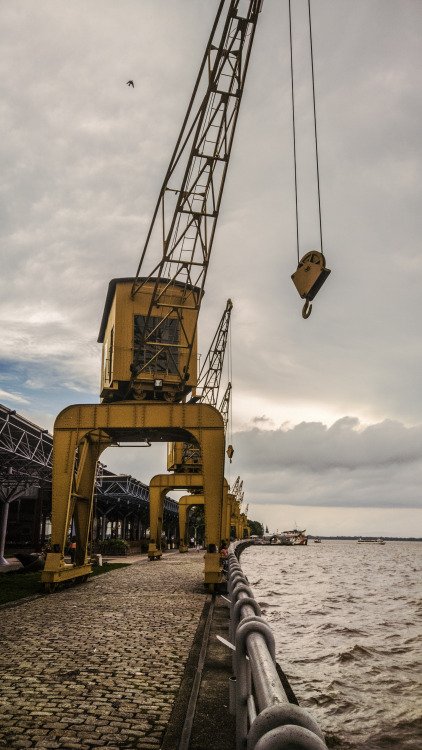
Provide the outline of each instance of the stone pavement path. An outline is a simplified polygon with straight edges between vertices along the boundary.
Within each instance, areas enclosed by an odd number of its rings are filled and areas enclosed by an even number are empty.
[[[138,564],[94,578],[87,583],[49,595],[0,608],[0,748],[10,750],[29,748],[117,750],[122,748],[159,749],[183,675],[185,666],[205,602],[206,592],[202,582],[203,554],[167,555],[159,562]]]

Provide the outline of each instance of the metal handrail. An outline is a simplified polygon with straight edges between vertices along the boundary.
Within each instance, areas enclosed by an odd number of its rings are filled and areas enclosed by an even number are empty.
[[[298,750],[327,750],[324,737],[319,727],[306,710],[290,702],[277,670],[274,636],[269,625],[261,616],[260,609],[241,567],[238,559],[242,550],[254,543],[251,539],[231,544],[228,553],[228,588],[230,603],[230,639],[235,648],[233,655],[234,678],[230,680],[230,712],[236,715],[236,750],[286,750],[293,746]]]

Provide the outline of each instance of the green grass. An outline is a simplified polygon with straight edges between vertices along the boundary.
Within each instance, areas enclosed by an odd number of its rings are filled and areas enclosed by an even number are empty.
[[[41,583],[41,571],[32,573],[4,573],[0,574],[0,605],[18,600],[33,595],[43,593],[44,589]],[[92,565],[92,576],[98,576],[116,569],[121,568],[128,567],[130,564],[122,563],[112,563],[101,566]]]

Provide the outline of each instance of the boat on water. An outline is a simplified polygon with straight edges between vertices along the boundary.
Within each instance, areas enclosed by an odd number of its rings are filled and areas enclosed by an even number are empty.
[[[358,540],[358,544],[379,544],[384,545],[386,541],[381,538],[359,538]]]
[[[314,539],[314,543],[321,543],[321,539],[318,537]]]
[[[268,537],[268,543],[272,545],[281,545],[288,546],[292,544],[292,543],[289,537],[288,539],[284,534],[280,534],[276,533]]]
[[[290,541],[288,543],[294,546],[301,545],[307,545],[308,541],[308,538],[305,533],[305,530],[292,529],[294,530],[283,531],[283,535]]]

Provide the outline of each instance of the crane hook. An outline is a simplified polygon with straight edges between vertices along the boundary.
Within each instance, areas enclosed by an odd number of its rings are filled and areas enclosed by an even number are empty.
[[[312,304],[310,304],[310,300],[307,298],[304,306],[302,310],[302,318],[307,319],[310,315],[312,311]]]

